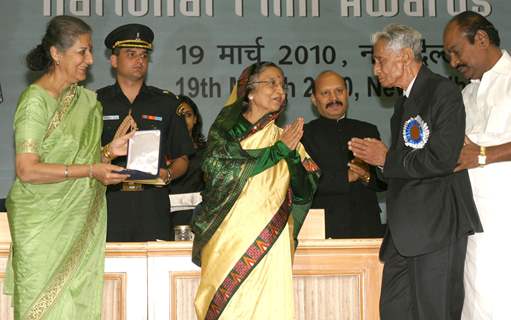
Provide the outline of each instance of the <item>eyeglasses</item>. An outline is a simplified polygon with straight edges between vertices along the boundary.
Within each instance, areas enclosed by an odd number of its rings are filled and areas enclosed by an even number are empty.
[[[288,88],[288,85],[285,83],[280,84],[274,79],[268,79],[270,80],[248,82],[248,85],[258,84],[260,83],[267,84],[270,88],[274,90],[278,88],[279,87],[285,92],[287,92]]]

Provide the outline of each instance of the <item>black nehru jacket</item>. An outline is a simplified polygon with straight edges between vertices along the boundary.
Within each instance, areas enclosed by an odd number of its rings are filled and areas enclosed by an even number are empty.
[[[374,166],[370,168],[370,181],[367,185],[360,181],[348,183],[348,164],[353,158],[353,154],[348,148],[347,142],[354,137],[363,138],[370,137],[380,139],[377,127],[366,122],[346,118],[334,120],[321,117],[305,124],[302,142],[308,153],[321,169],[321,176],[318,189],[314,197],[312,207],[325,209],[325,224],[326,238],[366,238],[383,237],[385,230],[385,225],[381,224],[380,213],[376,192],[384,190],[387,186],[377,178]]]

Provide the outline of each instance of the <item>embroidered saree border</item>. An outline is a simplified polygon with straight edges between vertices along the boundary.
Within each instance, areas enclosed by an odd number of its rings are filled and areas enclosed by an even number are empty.
[[[38,146],[37,142],[33,139],[28,139],[20,143],[16,146],[16,150],[18,150],[18,153],[37,153],[38,151]]]
[[[200,233],[193,226],[196,222],[192,218],[192,229],[194,229],[195,235],[192,252],[192,261],[200,267],[200,256],[202,248],[206,245],[223,221],[238,198],[244,187],[248,179],[251,175],[255,167],[255,162],[248,159],[240,166],[240,174],[239,178],[228,193],[228,197],[221,207],[215,209],[216,212],[213,217]],[[245,132],[233,138],[239,142],[249,137],[265,127],[269,123],[278,117],[282,109],[279,112],[267,114]],[[217,121],[221,121],[218,117],[212,127],[212,130],[223,131],[229,131],[226,127],[214,129],[218,126],[224,125],[225,123],[217,124]],[[241,110],[241,101],[237,101],[237,105],[233,104],[234,109],[230,109],[230,111]],[[208,149],[213,147],[212,139],[213,134],[210,132]],[[223,196],[220,194],[214,194],[217,198]],[[223,202],[216,199],[215,202]],[[227,117],[233,117],[231,114]],[[238,117],[239,113],[235,113]]]
[[[282,111],[278,111],[278,112],[266,114],[261,119],[257,121],[257,123],[252,126],[249,131],[238,140],[241,141],[247,138],[261,130],[272,121],[277,119],[281,112]]]
[[[65,91],[59,99],[59,103],[63,106],[55,112],[52,118],[49,123],[46,133],[43,139],[44,140],[49,137],[54,130],[59,126],[63,119],[65,114],[66,114],[72,104],[77,92],[77,85],[73,84],[67,89]]]
[[[205,317],[206,320],[214,320],[218,319],[230,300],[241,285],[248,277],[258,264],[266,255],[277,240],[288,221],[291,205],[291,190],[289,189],[286,197],[283,203],[278,210],[253,243],[248,248],[241,258],[239,259],[218,288],[212,299]]]
[[[103,193],[101,188],[96,188],[96,192],[90,214],[88,214],[85,225],[80,235],[71,248],[67,257],[62,262],[56,271],[49,283],[25,314],[21,319],[34,320],[38,320],[42,319],[44,314],[53,306],[59,295],[81,262],[83,257],[88,251],[89,244],[92,243],[91,239],[94,235],[94,229],[98,222],[101,208],[101,201]]]

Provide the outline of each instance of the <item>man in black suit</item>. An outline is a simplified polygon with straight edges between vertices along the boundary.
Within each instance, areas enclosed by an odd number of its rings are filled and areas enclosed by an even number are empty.
[[[315,195],[312,207],[325,209],[325,229],[327,238],[367,238],[382,237],[386,226],[381,223],[379,206],[377,200],[376,191],[380,191],[386,186],[376,177],[375,168],[353,158],[353,154],[348,149],[347,142],[354,137],[370,137],[380,139],[377,127],[369,123],[347,118],[346,113],[348,106],[348,91],[343,77],[333,71],[323,71],[316,77],[313,87],[312,103],[316,108],[321,117],[304,125],[304,131],[302,142],[308,153],[321,169],[322,173],[318,190]]]
[[[466,170],[453,173],[464,141],[465,112],[460,91],[454,83],[432,72],[421,62],[421,34],[408,26],[394,24],[373,35],[374,72],[383,87],[397,87],[403,89],[404,95],[397,101],[391,121],[391,144],[389,149],[380,141],[372,138],[351,140],[349,146],[355,155],[368,163],[382,167],[382,173],[388,183],[387,198],[388,229],[380,251],[380,257],[384,264],[380,305],[381,319],[460,319],[464,299],[463,276],[467,237],[474,232],[481,232],[482,228],[473,199],[469,178]]]

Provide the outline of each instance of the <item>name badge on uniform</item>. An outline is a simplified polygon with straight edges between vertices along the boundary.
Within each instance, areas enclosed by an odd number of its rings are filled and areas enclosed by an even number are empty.
[[[164,119],[160,116],[148,115],[142,115],[143,120],[144,119],[157,121],[161,121]]]
[[[119,120],[120,118],[120,116],[118,115],[104,115],[103,118],[103,120]]]
[[[418,115],[414,117],[412,117],[405,122],[403,128],[403,136],[405,145],[412,148],[416,149],[420,149],[424,147],[428,141],[430,132],[427,123]]]

